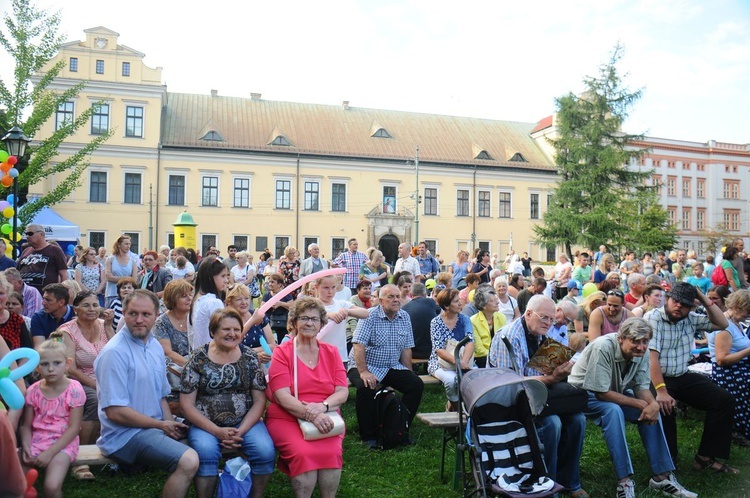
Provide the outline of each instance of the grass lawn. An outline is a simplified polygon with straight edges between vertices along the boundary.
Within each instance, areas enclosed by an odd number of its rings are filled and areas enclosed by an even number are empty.
[[[354,390],[350,390],[350,400],[343,409],[349,433],[344,442],[344,468],[338,497],[458,497],[462,494],[452,491],[450,480],[455,455],[451,444],[446,459],[446,474],[444,483],[440,481],[439,472],[442,431],[428,428],[416,420],[411,433],[417,444],[407,448],[384,452],[368,450],[359,442],[354,407]],[[702,414],[692,409],[687,417],[679,420],[680,460],[676,477],[687,488],[698,493],[703,498],[750,497],[750,449],[733,446],[731,464],[741,469],[741,474],[736,476],[693,471],[692,460],[702,432]],[[91,470],[98,476],[95,482],[79,482],[69,477],[64,485],[65,497],[91,497],[96,496],[141,498],[158,496],[167,474],[153,471],[129,477],[118,474],[111,477],[105,468],[96,467]],[[597,427],[589,423],[581,465],[581,479],[584,487],[593,498],[614,496],[616,483],[609,455]],[[636,489],[638,496],[661,496],[646,489],[651,473],[636,428],[631,424],[627,430],[635,472]],[[440,385],[428,385],[420,408],[422,412],[443,411],[445,403],[444,392]],[[287,497],[292,495],[288,478],[276,470],[266,491],[268,497]]]

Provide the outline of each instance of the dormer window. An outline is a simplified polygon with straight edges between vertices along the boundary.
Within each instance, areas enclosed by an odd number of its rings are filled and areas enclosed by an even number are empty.
[[[278,135],[271,143],[271,145],[282,146],[291,146],[291,143],[282,135]]]
[[[392,137],[388,132],[387,130],[383,128],[378,128],[371,136],[371,137],[376,138],[392,138]]]
[[[509,160],[511,162],[528,162],[520,152],[516,152]]]
[[[493,160],[493,159],[489,154],[487,151],[483,150],[475,157],[475,159],[484,160]]]
[[[222,137],[217,131],[211,130],[206,133],[201,139],[201,140],[208,141],[225,141]]]

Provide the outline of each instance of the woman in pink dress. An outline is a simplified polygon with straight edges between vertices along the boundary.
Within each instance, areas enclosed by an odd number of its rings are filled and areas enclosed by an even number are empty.
[[[319,300],[304,296],[297,300],[289,312],[288,329],[296,338],[282,344],[274,350],[269,373],[268,397],[271,402],[266,413],[266,425],[279,455],[278,465],[280,470],[290,476],[295,498],[310,497],[317,483],[321,498],[329,498],[336,495],[343,465],[343,434],[336,436],[310,441],[304,441],[297,418],[313,422],[320,432],[327,433],[333,428],[333,423],[327,412],[337,411],[348,399],[347,380],[342,360],[335,346],[319,342],[315,336],[327,322],[325,309]],[[297,347],[297,379],[298,399],[294,395],[294,351]]]

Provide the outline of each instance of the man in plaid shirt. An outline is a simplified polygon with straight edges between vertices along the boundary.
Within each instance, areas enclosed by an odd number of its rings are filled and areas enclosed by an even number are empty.
[[[348,246],[349,250],[341,253],[333,262],[334,267],[344,267],[348,270],[344,277],[344,286],[348,287],[352,290],[352,295],[356,294],[356,289],[359,278],[359,271],[362,266],[368,259],[364,253],[358,251],[358,242],[356,238],[351,238],[348,242]]]
[[[652,326],[654,334],[650,344],[651,379],[656,393],[656,399],[660,406],[664,431],[673,461],[678,463],[678,455],[675,399],[706,412],[702,437],[695,459],[695,467],[701,470],[706,468],[725,473],[738,473],[735,469],[715,460],[729,458],[735,401],[733,396],[706,376],[687,371],[696,331],[724,330],[729,324],[721,309],[695,287],[685,282],[677,282],[668,294],[664,307],[649,311],[644,317]],[[705,307],[707,315],[699,315],[692,312],[698,301]]]
[[[409,426],[417,412],[423,394],[424,384],[412,369],[412,350],[414,339],[409,315],[401,309],[400,292],[397,286],[390,284],[382,287],[380,291],[380,305],[371,310],[368,318],[360,319],[352,339],[352,349],[350,353],[348,376],[353,386],[357,388],[356,403],[356,410],[361,438],[370,447],[375,448],[377,435],[376,406],[374,397],[377,384],[393,387],[403,393],[403,402],[409,411]]]

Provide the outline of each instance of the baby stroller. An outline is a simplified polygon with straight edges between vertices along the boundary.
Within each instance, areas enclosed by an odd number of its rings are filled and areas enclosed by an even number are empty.
[[[541,381],[530,379],[525,379],[512,370],[503,368],[472,369],[464,374],[459,369],[456,374],[459,385],[459,405],[468,418],[464,430],[464,418],[459,416],[459,436],[465,432],[467,444],[458,446],[457,450],[468,452],[471,468],[471,475],[467,474],[462,457],[462,472],[464,476],[464,498],[476,495],[481,497],[496,496],[508,498],[535,498],[550,497],[564,488],[548,476],[533,418],[541,413],[545,405],[548,391]],[[456,347],[456,361],[459,362],[458,352],[467,338]]]

